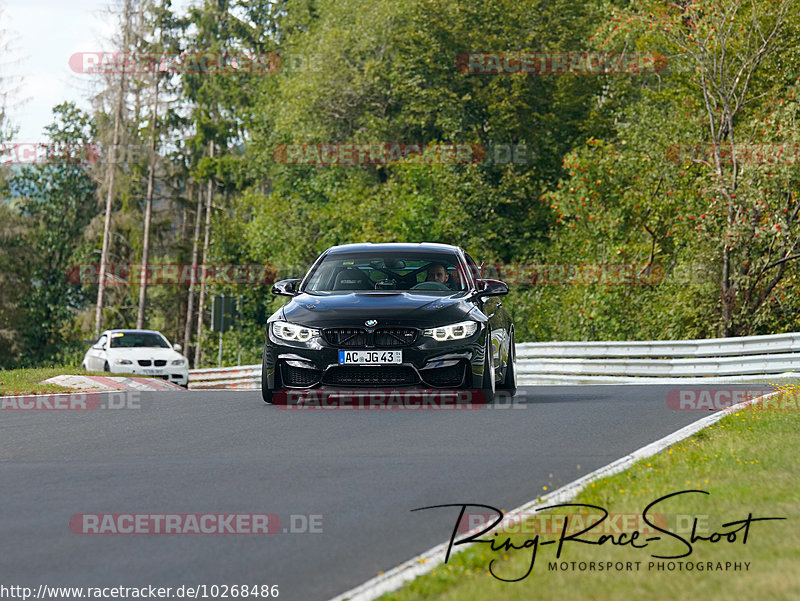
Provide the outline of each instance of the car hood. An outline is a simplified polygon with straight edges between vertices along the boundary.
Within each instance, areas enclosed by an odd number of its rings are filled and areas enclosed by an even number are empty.
[[[175,350],[169,348],[149,347],[132,347],[130,348],[111,348],[107,351],[109,358],[135,360],[142,359],[165,360],[169,361],[186,358]]]
[[[338,294],[329,296],[302,294],[294,298],[275,314],[275,318],[312,327],[363,326],[366,320],[377,320],[377,327],[402,325],[417,327],[427,327],[463,321],[475,305],[465,299],[465,293],[441,296],[404,291],[402,292],[379,292]]]

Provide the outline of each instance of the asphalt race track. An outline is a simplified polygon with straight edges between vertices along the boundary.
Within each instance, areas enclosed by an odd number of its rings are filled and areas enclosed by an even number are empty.
[[[674,411],[667,406],[665,395],[677,385],[521,388],[520,408],[444,411],[365,411],[319,410],[291,411],[263,404],[259,391],[141,392],[139,408],[84,411],[0,411],[0,580],[7,585],[103,586],[277,584],[283,601],[324,601],[449,538],[456,514],[447,509],[410,513],[416,507],[449,503],[482,503],[510,509],[581,476],[709,414],[705,411]],[[85,535],[69,530],[70,516],[83,513],[235,513],[277,513],[284,529],[304,530],[307,515],[321,532],[280,532],[269,535]]]

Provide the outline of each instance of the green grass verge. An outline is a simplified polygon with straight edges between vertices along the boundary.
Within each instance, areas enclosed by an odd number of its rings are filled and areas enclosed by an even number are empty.
[[[667,528],[689,539],[692,518],[700,517],[698,534],[733,530],[720,524],[746,518],[751,511],[754,517],[783,517],[787,520],[752,523],[746,544],[742,544],[741,531],[735,542],[696,542],[691,556],[671,561],[696,562],[750,562],[749,571],[659,571],[648,564],[670,561],[651,557],[651,553],[663,555],[681,554],[687,547],[666,535],[643,550],[622,546],[565,543],[561,558],[556,560],[556,544],[540,547],[530,576],[519,582],[503,582],[489,575],[488,566],[494,560],[493,573],[509,580],[524,575],[530,565],[531,549],[492,552],[487,544],[477,544],[397,591],[381,597],[381,601],[508,601],[551,600],[590,601],[626,599],[634,601],[716,599],[758,600],[794,600],[800,598],[800,482],[797,454],[800,443],[800,416],[797,384],[782,384],[788,395],[782,404],[774,401],[765,408],[749,408],[727,416],[712,426],[617,475],[594,482],[571,502],[602,506],[610,513],[640,515],[649,503],[669,493],[689,489],[707,490],[711,495],[693,493],[666,500],[652,512],[667,514]],[[556,562],[593,562],[641,562],[638,571],[549,570],[549,563]],[[536,518],[530,518],[524,535],[511,535],[517,547],[536,536]],[[558,527],[540,535],[540,541],[558,539]],[[443,523],[443,541],[448,536],[454,523]],[[643,532],[640,542],[655,533]],[[643,527],[640,522],[627,530]],[[576,525],[576,514],[568,517]],[[478,499],[490,505],[492,499]],[[581,537],[598,541],[587,534]]]
[[[78,368],[57,367],[53,368],[36,368],[9,370],[0,370],[0,396],[7,395],[42,393],[70,392],[74,389],[56,385],[40,383],[45,380],[58,375],[91,375],[110,376],[105,372],[91,372]],[[115,377],[124,374],[114,374]]]

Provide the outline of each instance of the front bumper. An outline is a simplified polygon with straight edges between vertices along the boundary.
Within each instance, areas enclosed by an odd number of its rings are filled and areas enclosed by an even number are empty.
[[[135,364],[130,365],[120,364],[112,364],[109,367],[111,374],[129,375],[159,378],[185,387],[188,386],[188,366],[172,366],[168,365],[161,367],[142,367]]]
[[[339,350],[353,350],[352,348],[331,345],[321,338],[316,338],[306,344],[277,341],[268,336],[264,350],[265,384],[272,390],[282,389],[343,388],[434,388],[444,389],[465,388],[483,388],[486,340],[485,327],[476,334],[465,340],[439,342],[419,336],[413,345],[393,347],[367,347],[371,350],[402,350],[402,363],[376,366],[370,365],[339,365]]]

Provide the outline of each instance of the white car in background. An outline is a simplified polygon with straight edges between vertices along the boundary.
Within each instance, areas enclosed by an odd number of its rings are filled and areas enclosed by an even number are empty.
[[[83,370],[92,371],[105,371],[114,374],[128,374],[158,377],[185,387],[188,385],[188,359],[180,353],[181,346],[177,344],[173,346],[160,332],[149,330],[120,330],[104,331],[87,352],[82,363]]]

